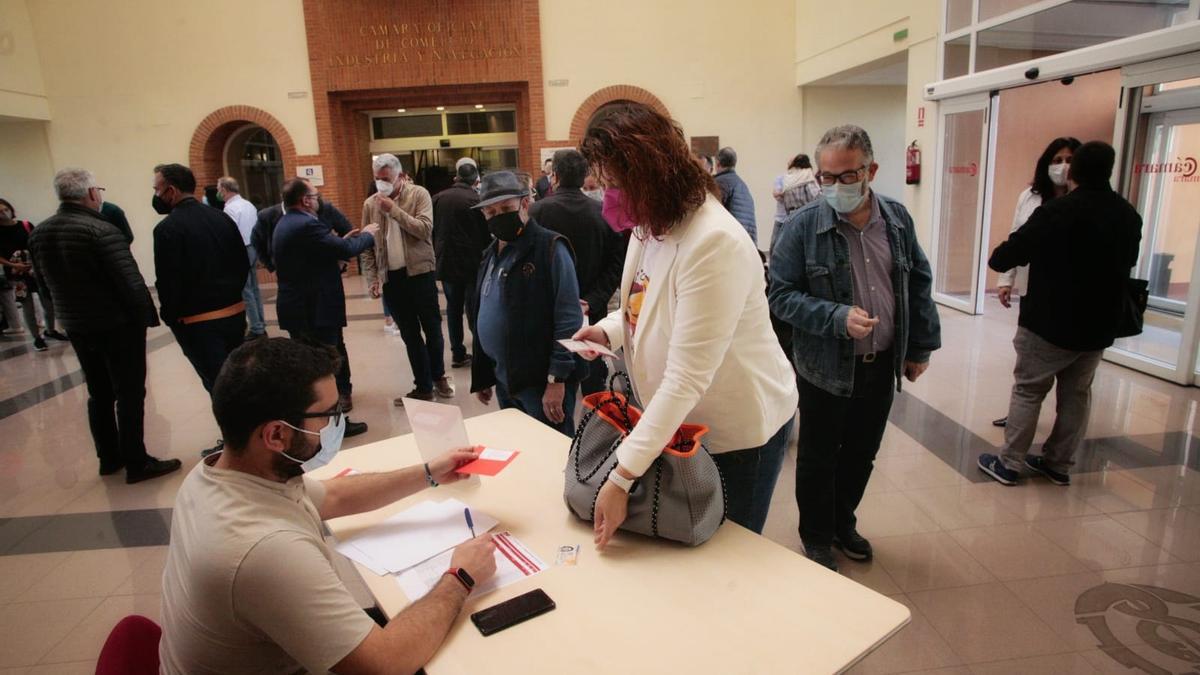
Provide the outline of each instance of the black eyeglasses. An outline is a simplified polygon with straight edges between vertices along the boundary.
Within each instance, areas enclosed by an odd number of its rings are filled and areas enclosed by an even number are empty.
[[[858,168],[837,174],[833,174],[825,172],[818,173],[817,178],[820,184],[826,186],[830,186],[836,183],[840,183],[844,185],[851,185],[860,182],[859,174],[866,170],[868,166],[864,165]]]
[[[340,422],[340,418],[345,415],[345,413],[340,402],[330,411],[312,413],[303,413],[297,416],[302,419],[313,418],[328,418],[335,426]]]

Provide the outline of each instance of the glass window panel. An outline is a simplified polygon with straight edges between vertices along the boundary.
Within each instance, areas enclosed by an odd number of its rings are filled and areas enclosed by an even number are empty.
[[[970,36],[966,35],[944,43],[943,74],[943,80],[969,74],[970,44]]]
[[[1188,0],[1077,0],[989,28],[977,33],[975,73],[1145,33],[1171,26],[1187,16]]]
[[[403,138],[434,136],[442,136],[442,117],[439,113],[433,115],[419,115],[388,117],[377,117],[373,119],[374,139]]]
[[[980,0],[979,15],[979,21],[983,21],[994,18],[1013,11],[1023,8],[1041,1],[1042,0]]]
[[[941,198],[938,220],[938,241],[935,290],[942,294],[966,301],[973,299],[977,235],[980,229],[979,216],[983,144],[985,110],[972,110],[948,115],[944,117]]]
[[[945,4],[946,12],[946,32],[951,32],[968,26],[972,21],[973,4],[974,0],[946,0]]]
[[[447,115],[447,127],[449,135],[516,132],[515,111],[482,112],[451,113]]]

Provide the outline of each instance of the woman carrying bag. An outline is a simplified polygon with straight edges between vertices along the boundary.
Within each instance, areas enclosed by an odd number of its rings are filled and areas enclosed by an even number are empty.
[[[603,550],[626,517],[630,486],[654,463],[684,422],[709,428],[704,440],[724,478],[727,518],[761,534],[788,442],[798,399],[794,373],[771,328],[759,253],[741,225],[721,206],[715,182],[693,159],[680,126],[645,105],[630,103],[613,106],[588,130],[580,148],[606,190],[606,215],[615,227],[634,226],[622,278],[619,309],[574,336],[622,349],[636,396],[646,408],[634,428],[616,449],[618,463],[598,493],[594,509],[595,544]]]

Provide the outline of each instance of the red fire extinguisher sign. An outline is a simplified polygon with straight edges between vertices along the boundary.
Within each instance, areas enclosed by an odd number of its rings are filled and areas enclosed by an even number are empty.
[[[920,183],[921,171],[921,152],[917,145],[917,141],[915,139],[908,147],[906,153],[906,184],[911,185],[915,185]]]

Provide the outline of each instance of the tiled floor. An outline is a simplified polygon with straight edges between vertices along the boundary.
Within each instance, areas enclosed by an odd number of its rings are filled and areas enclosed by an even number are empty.
[[[1106,363],[1097,376],[1088,446],[1067,489],[1035,479],[1012,489],[982,480],[972,466],[977,453],[1000,445],[1003,435],[989,421],[1006,413],[1013,357],[1010,341],[1016,316],[992,303],[983,318],[943,310],[943,344],[926,376],[900,396],[859,515],[860,531],[873,540],[877,557],[867,565],[841,559],[843,574],[909,606],[913,622],[851,670],[860,673],[1092,673],[1183,672],[1200,666],[1200,477],[1195,429],[1200,390],[1176,386]],[[0,340],[0,571],[0,673],[91,673],[102,642],[116,620],[132,612],[158,618],[161,573],[166,549],[157,538],[119,539],[130,522],[155,523],[161,508],[170,508],[183,474],[134,486],[98,477],[84,413],[84,388],[70,385],[78,365],[68,345],[54,345],[47,353],[26,352]],[[200,382],[164,329],[151,331],[146,438],[152,454],[183,459],[187,471],[218,435]],[[371,424],[370,433],[346,442],[349,447],[409,431],[406,419],[390,400],[411,388],[411,376],[400,339],[383,334],[380,319],[352,320],[346,334],[355,379],[355,417]],[[765,535],[797,551],[793,447],[776,491]],[[355,278],[347,281],[349,315],[372,317],[380,311]],[[469,373],[453,369],[465,415],[489,411],[467,394]],[[1038,428],[1041,440],[1052,425],[1052,399]],[[5,416],[4,401],[23,410]]]

